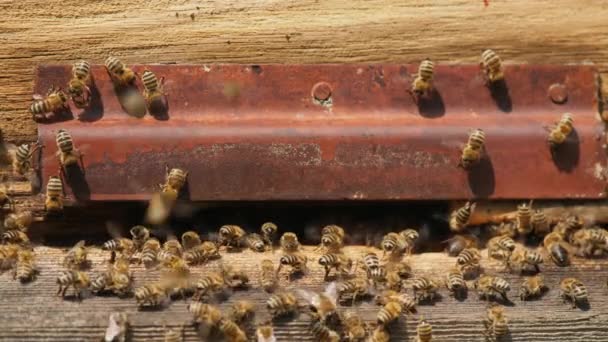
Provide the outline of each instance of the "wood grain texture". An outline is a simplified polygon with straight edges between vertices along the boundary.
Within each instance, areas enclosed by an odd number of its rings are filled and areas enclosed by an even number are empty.
[[[185,301],[177,300],[162,311],[137,311],[134,300],[111,297],[89,297],[80,302],[64,300],[54,296],[57,288],[55,281],[63,253],[61,249],[49,247],[38,247],[36,251],[41,272],[36,282],[24,285],[12,280],[9,271],[2,275],[0,289],[0,306],[2,310],[0,340],[41,341],[92,341],[102,336],[110,312],[117,310],[126,311],[132,319],[134,341],[158,340],[163,326],[177,326],[186,324],[190,318]],[[608,318],[608,292],[605,274],[600,273],[608,265],[607,261],[588,261],[577,259],[571,267],[559,269],[550,264],[545,264],[542,269],[550,290],[541,300],[521,303],[516,296],[522,278],[514,274],[502,274],[511,282],[510,296],[516,304],[507,308],[512,341],[605,341],[608,331],[605,323]],[[419,311],[433,326],[434,338],[439,341],[483,341],[483,317],[487,303],[478,299],[472,290],[465,301],[454,301],[443,287],[440,291],[442,298],[436,304],[420,306]],[[225,254],[222,261],[241,267],[250,275],[253,287],[247,291],[237,291],[221,306],[226,313],[233,300],[247,298],[257,305],[255,320],[259,322],[269,319],[264,303],[268,295],[258,288],[257,264],[262,255],[249,251]],[[586,311],[573,309],[558,298],[557,283],[566,275],[579,277],[587,285],[590,295],[590,309]],[[447,270],[454,265],[455,259],[439,253],[427,253],[410,258],[415,275],[442,278]],[[281,280],[281,287],[285,289],[305,288],[311,290],[320,290],[324,288],[322,269],[316,262],[320,254],[312,252],[314,247],[310,246],[305,248],[309,257],[311,269],[307,276],[289,283]],[[313,340],[308,331],[309,320],[302,314],[297,320],[275,324],[278,341]],[[403,317],[392,327],[393,341],[413,340],[418,316]],[[134,267],[136,285],[159,279],[159,271],[145,271],[140,267]],[[96,248],[92,254],[93,268],[89,274],[94,275],[105,269],[104,263],[109,256]],[[356,308],[366,321],[373,322],[378,308],[370,303],[362,303]],[[499,273],[502,268],[498,263],[486,259],[482,264],[486,273]],[[192,269],[197,277],[209,270],[217,269],[219,260]],[[361,257],[369,248],[347,246],[346,253],[353,258]],[[194,341],[198,338],[192,326],[186,326],[186,341]],[[281,254],[268,252],[264,256],[277,261]]]
[[[31,100],[33,69],[38,63],[71,63],[80,57],[100,64],[110,53],[129,63],[335,63],[368,62],[416,62],[427,57],[442,62],[478,62],[480,50],[490,47],[499,52],[506,62],[555,63],[594,62],[604,69],[608,62],[608,26],[606,22],[608,4],[601,0],[490,0],[487,7],[482,0],[442,0],[433,2],[413,0],[391,1],[383,0],[323,1],[313,0],[295,1],[249,0],[229,1],[153,0],[144,3],[134,0],[94,2],[83,0],[50,0],[42,2],[31,0],[8,0],[0,3],[0,70],[0,111],[3,117],[0,126],[6,140],[17,142],[35,140],[36,131],[27,109]]]

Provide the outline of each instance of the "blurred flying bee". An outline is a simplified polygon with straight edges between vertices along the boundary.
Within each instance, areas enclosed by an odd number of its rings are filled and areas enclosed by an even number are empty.
[[[346,311],[343,318],[342,323],[344,327],[343,340],[350,342],[364,342],[367,335],[366,325],[362,318],[354,311]]]
[[[157,262],[157,258],[159,251],[160,253],[161,247],[160,242],[155,238],[148,238],[144,243],[141,249],[140,257],[140,261],[144,264],[145,268],[148,269],[154,266]]]
[[[262,238],[259,234],[253,233],[247,235],[245,239],[246,241],[247,246],[252,250],[256,252],[263,252],[266,250],[266,246]]]
[[[15,213],[11,213],[7,215],[4,221],[4,226],[5,230],[19,230],[23,232],[27,232],[34,220],[32,211],[22,211]]]
[[[221,268],[222,274],[226,285],[232,288],[240,288],[248,286],[249,280],[248,276],[242,269],[238,269],[231,265],[223,264]]]
[[[157,108],[165,108],[165,95],[163,89],[164,77],[161,77],[159,81],[154,73],[148,70],[144,70],[142,77],[142,81],[144,88],[144,97],[146,100],[148,108],[154,108],[158,106]]]
[[[73,287],[74,291],[74,295],[79,299],[83,298],[81,297],[84,290],[88,289],[91,284],[90,278],[87,273],[80,271],[70,270],[66,270],[61,273],[57,278],[56,282],[59,286],[57,294],[65,297],[66,292],[69,287]]]
[[[460,233],[466,228],[469,222],[471,215],[474,211],[477,203],[467,201],[464,206],[456,210],[451,213],[449,221],[450,229],[454,232]]]
[[[471,235],[454,235],[453,237],[445,241],[448,244],[445,250],[449,256],[458,256],[464,249],[469,248],[478,248],[478,240],[475,236]]]
[[[416,329],[417,333],[416,342],[431,342],[432,340],[432,327],[421,315],[421,317]]]
[[[392,301],[396,301],[402,304],[403,312],[410,314],[411,312],[412,314],[417,312],[417,303],[415,299],[405,293],[401,293],[397,291],[389,290],[384,290],[382,293],[376,296],[375,301],[377,305],[384,305]]]
[[[533,228],[532,223],[532,212],[531,208],[532,204],[531,200],[529,204],[523,203],[517,207],[517,232],[521,235],[526,235],[532,232]]]
[[[338,254],[328,253],[330,254],[325,254],[320,257],[318,263],[325,268],[324,280],[327,280],[330,272],[334,268],[340,277],[346,277],[351,275],[351,271],[353,264],[352,259],[342,254]]]
[[[482,52],[481,57],[481,64],[488,81],[491,83],[503,80],[504,79],[504,75],[501,64],[501,60],[499,56],[491,49],[487,49]]]
[[[193,299],[199,301],[205,297],[211,295],[221,294],[225,294],[227,288],[222,274],[218,272],[209,272],[198,281],[196,282],[195,287],[195,291]]]
[[[433,280],[425,277],[422,277],[413,279],[412,284],[413,291],[414,297],[418,303],[425,301],[433,301],[437,296],[439,287],[437,283]]]
[[[260,263],[260,286],[267,292],[272,292],[277,285],[277,276],[272,261],[269,259],[263,259]]]
[[[5,243],[18,244],[24,246],[28,246],[30,242],[30,240],[28,236],[25,232],[17,230],[10,230],[5,232],[4,232],[1,237],[3,242]]]
[[[104,338],[104,342],[126,342],[128,330],[130,329],[130,325],[127,314],[123,312],[114,312],[110,314],[108,326],[105,332]]]
[[[307,265],[307,261],[308,261],[307,257],[303,254],[299,253],[295,253],[289,254],[284,255],[280,258],[279,265],[276,272],[278,275],[284,266],[289,266],[290,270],[287,276],[287,280],[291,280],[293,276],[299,273],[302,274],[306,274],[308,270]]]
[[[239,248],[241,245],[246,234],[244,230],[240,227],[236,225],[225,225],[219,228],[219,241],[220,245],[224,245],[228,248]]]
[[[296,295],[290,292],[285,292],[272,295],[266,302],[266,306],[270,313],[273,318],[290,315],[296,314],[299,308],[299,304]]]
[[[553,232],[546,235],[543,241],[543,245],[548,252],[552,260],[556,265],[561,266],[565,266],[569,264],[569,252],[566,243],[563,239],[562,236],[555,232]]]
[[[240,300],[233,303],[231,309],[231,314],[230,316],[233,321],[237,323],[241,323],[251,319],[255,313],[255,306],[252,302],[245,300]]]
[[[497,236],[492,238],[487,242],[488,256],[494,259],[506,262],[508,260],[515,249],[515,243],[513,239],[507,236]]]
[[[398,233],[392,232],[388,232],[383,238],[381,244],[383,251],[383,256],[384,258],[388,252],[389,259],[394,259],[394,258],[402,256],[405,251],[407,247],[407,242],[404,237],[404,236]]]
[[[532,213],[531,222],[534,232],[538,236],[544,236],[549,233],[551,229],[549,220],[547,218],[543,210],[537,209]]]
[[[583,228],[573,233],[571,239],[572,245],[577,248],[577,254],[584,257],[591,257],[601,255],[608,251],[608,232],[601,228]]]
[[[35,152],[42,148],[42,145],[36,142],[31,144],[23,144],[18,147],[15,152],[15,156],[13,159],[13,169],[16,174],[23,175],[27,173],[30,169],[32,164],[32,157]]]
[[[83,171],[84,169],[83,159],[83,154],[79,150],[75,148],[72,137],[65,129],[58,129],[56,136],[56,142],[58,149],[57,155],[59,159],[60,164],[64,170],[72,165],[76,165],[80,162]]]
[[[225,341],[230,342],[248,342],[247,336],[245,333],[234,321],[226,319],[222,319],[219,324],[218,329],[223,335]]]
[[[298,288],[297,292],[307,303],[312,313],[313,318],[322,322],[325,323],[329,321],[333,322],[337,317],[337,313],[336,309],[338,297],[338,290],[336,282],[332,282],[326,286],[324,292],[320,293],[316,293]]]
[[[90,82],[91,82],[90,65],[87,61],[82,60],[73,64],[72,69],[72,76],[68,85],[68,92],[72,100],[77,108],[85,108],[89,106],[91,97],[91,91],[89,87]]]
[[[484,324],[486,328],[484,335],[489,338],[493,338],[495,340],[499,340],[508,334],[508,321],[504,313],[504,307],[494,304],[487,309],[486,318],[484,321]]]
[[[202,243],[200,236],[197,232],[193,231],[188,231],[184,233],[183,233],[181,237],[181,243],[184,251],[187,251],[195,248],[201,245]]]
[[[20,282],[24,283],[33,280],[36,276],[38,272],[35,262],[35,255],[33,249],[26,249],[22,248],[18,253],[17,261],[13,275],[13,279],[19,279]]]
[[[85,240],[80,240],[69,250],[63,260],[63,264],[65,268],[72,269],[81,269],[85,268],[89,266],[88,255],[88,248],[84,245],[86,244]]]
[[[4,244],[0,246],[0,270],[4,270],[9,269],[13,267],[17,260],[19,251],[21,250],[21,246],[14,244]]]
[[[132,84],[136,80],[136,75],[134,71],[126,66],[126,65],[117,58],[110,55],[105,61],[105,65],[109,73],[112,80],[116,85],[121,86],[126,86]]]
[[[164,306],[169,300],[169,290],[163,283],[158,282],[141,286],[135,289],[134,294],[135,299],[137,304],[139,308],[147,307],[145,306],[154,308]]]
[[[130,229],[130,233],[132,237],[132,241],[134,245],[134,249],[138,251],[140,251],[143,247],[144,243],[150,238],[150,231],[144,226],[140,225],[136,225]]]
[[[449,291],[451,295],[458,299],[465,297],[467,292],[467,285],[462,272],[459,268],[454,268],[449,271],[446,277],[446,286]]]
[[[572,308],[576,308],[580,304],[584,305],[588,303],[588,293],[586,288],[583,283],[579,280],[575,278],[570,277],[563,279],[560,283],[560,296],[564,301],[569,300],[572,304]]]
[[[510,286],[508,282],[504,279],[499,277],[487,275],[482,275],[474,284],[476,290],[478,294],[480,299],[486,299],[484,300],[495,299],[499,295],[506,302],[510,302],[509,297],[508,299],[507,294],[510,290]]]
[[[463,148],[460,159],[459,166],[465,169],[469,168],[481,160],[486,138],[485,133],[482,129],[477,128],[471,132],[469,136],[468,141]]]
[[[565,142],[574,129],[573,124],[573,119],[572,114],[568,113],[564,113],[561,118],[556,125],[552,128],[547,128],[549,131],[548,141],[552,149],[554,149]]]
[[[540,297],[548,288],[544,283],[544,279],[540,274],[535,276],[526,278],[522,283],[519,292],[520,299],[523,301],[531,298]]]
[[[507,264],[510,269],[513,264],[520,268],[522,273],[526,272],[531,266],[536,273],[540,272],[539,265],[543,263],[543,259],[542,254],[537,251],[532,250],[525,248],[520,248],[515,250],[515,251],[512,255],[508,260]]]
[[[463,274],[466,277],[474,277],[478,274],[480,270],[480,266],[481,254],[478,249],[474,248],[464,248],[458,255],[456,264],[458,268]]]
[[[281,250],[285,253],[289,253],[296,252],[298,251],[300,247],[300,243],[299,242],[296,234],[292,232],[286,232],[281,236],[280,241]]]
[[[381,307],[377,314],[377,321],[378,325],[386,326],[395,321],[399,318],[403,310],[403,306],[397,301],[390,301]]]
[[[338,295],[338,300],[343,303],[351,299],[353,306],[357,299],[358,298],[365,297],[371,294],[372,290],[371,285],[369,280],[364,278],[355,278],[339,283],[337,287]]]
[[[419,66],[417,75],[412,84],[412,92],[417,96],[424,96],[428,95],[431,91],[433,87],[432,82],[434,70],[434,63],[428,59],[426,59],[421,62]]]
[[[50,176],[47,185],[46,189],[45,208],[46,211],[52,213],[57,213],[63,211],[63,207],[64,205],[63,201],[64,195],[64,191],[62,182],[60,178],[56,176]]]
[[[183,328],[181,329],[169,329],[165,330],[164,338],[164,342],[181,342],[184,340],[183,335]]]
[[[386,328],[382,325],[378,325],[374,330],[372,330],[370,337],[368,341],[369,342],[389,342],[391,338],[390,334]]]
[[[265,243],[266,244],[272,249],[274,237],[276,234],[278,229],[277,225],[272,222],[267,222],[261,225],[260,232]]]
[[[206,241],[195,247],[192,249],[185,252],[184,255],[185,260],[191,265],[194,265],[204,263],[212,259],[216,259],[220,257],[218,246],[214,242]]]
[[[33,100],[34,100],[29,108],[34,120],[48,119],[51,117],[46,115],[48,113],[52,113],[56,114],[69,109],[68,98],[67,94],[61,89],[57,89],[52,85],[47,92],[46,97],[42,97],[39,95],[34,95]]]
[[[276,337],[275,337],[273,328],[270,322],[269,322],[258,325],[256,329],[256,334],[257,342],[276,342]]]
[[[186,182],[188,176],[188,172],[178,168],[169,169],[168,165],[166,165],[166,176],[165,183],[160,185],[161,189],[161,193],[171,201],[175,201],[178,197],[180,192],[184,186]]]
[[[162,260],[163,269],[161,275],[166,287],[169,291],[169,295],[172,297],[178,294],[182,299],[186,299],[186,294],[191,292],[192,286],[190,276],[191,272],[186,262],[181,256],[171,255],[170,256]]]

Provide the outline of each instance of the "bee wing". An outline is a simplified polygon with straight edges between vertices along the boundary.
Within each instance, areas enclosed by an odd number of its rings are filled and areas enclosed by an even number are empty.
[[[338,290],[337,283],[335,282],[330,282],[332,283],[328,284],[324,292],[325,294],[332,302],[335,306],[337,304],[338,296]]]
[[[165,222],[169,216],[173,207],[174,201],[171,197],[163,195],[164,194],[160,192],[155,192],[152,196],[149,202],[149,205],[146,211],[145,217],[145,221],[152,224],[161,224]]]
[[[113,221],[106,221],[106,228],[108,232],[112,237],[113,238],[122,238],[123,236],[121,227],[115,222]]]
[[[318,307],[320,304],[320,300],[319,295],[313,292],[306,290],[300,289],[296,289],[296,291],[300,297],[301,297],[308,303],[313,306]]]
[[[451,148],[460,149],[462,149],[465,145],[468,138],[467,136],[463,136],[462,140],[451,139],[447,140],[441,140],[440,145]]]

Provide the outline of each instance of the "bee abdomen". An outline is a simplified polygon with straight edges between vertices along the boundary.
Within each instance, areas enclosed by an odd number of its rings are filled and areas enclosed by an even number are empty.
[[[31,148],[29,144],[21,144],[17,149],[15,154],[18,161],[22,162],[27,161],[27,160],[30,156],[30,154]]]
[[[78,62],[76,62],[73,66],[73,75],[79,79],[83,80],[88,78],[88,77],[90,73],[90,64],[86,61],[82,60]]]
[[[108,69],[113,73],[118,74],[122,74],[124,71],[124,65],[118,58],[111,56],[110,56],[105,60],[105,64]]]
[[[485,132],[481,129],[475,129],[471,134],[469,138],[468,144],[473,148],[477,150],[478,150],[482,149],[485,143]]]
[[[493,329],[494,335],[499,337],[501,336],[505,336],[508,332],[508,325],[506,321],[507,320],[501,319],[494,322]]]
[[[60,178],[56,176],[51,176],[48,181],[46,189],[47,191],[47,196],[53,197],[60,196],[63,194],[63,187],[62,182]]]
[[[152,72],[148,70],[145,70],[142,76],[142,81],[145,88],[148,92],[152,92],[156,90],[158,86],[158,81],[156,75]]]
[[[463,274],[460,272],[451,272],[448,276],[448,287],[452,290],[464,288],[466,288],[466,283],[464,279]]]
[[[71,136],[66,130],[62,129],[60,129],[57,133],[56,138],[56,142],[58,147],[61,151],[65,153],[69,153],[73,151],[73,141]]]
[[[118,240],[114,239],[107,241],[102,245],[102,249],[112,251],[116,251],[120,248],[120,244]]]
[[[500,57],[492,50],[488,49],[482,52],[482,60],[484,67],[485,67],[491,70],[496,70],[500,69],[501,63]]]
[[[508,291],[510,290],[510,286],[508,282],[504,279],[496,277],[496,278],[493,279],[492,283],[492,287],[500,291]]]
[[[378,257],[375,253],[368,253],[364,258],[364,263],[367,269],[371,269],[376,268],[380,266],[380,261]]]
[[[50,111],[50,106],[47,100],[39,100],[39,101],[35,101],[31,104],[30,108],[30,112],[33,114],[41,114],[46,113]]]
[[[430,324],[423,320],[418,324],[417,329],[418,341],[421,342],[430,342],[432,339],[432,327]]]
[[[459,265],[463,265],[477,263],[479,260],[479,253],[477,250],[466,248],[459,253],[457,257],[457,262]]]
[[[100,292],[102,291],[109,285],[110,281],[109,275],[105,273],[101,275],[100,275],[94,279],[91,283],[91,291],[94,292]]]
[[[62,272],[57,278],[56,283],[63,286],[68,285],[73,283],[75,279],[75,275],[73,271],[62,271]]]
[[[326,254],[322,255],[319,259],[319,264],[325,266],[334,265],[338,263],[338,256],[335,254],[333,254],[329,253],[331,254]]]
[[[375,268],[369,269],[367,271],[367,277],[375,281],[382,281],[386,279],[387,275],[387,270],[383,267],[379,267]]]
[[[433,75],[434,69],[434,64],[431,60],[427,59],[421,62],[419,66],[418,72],[418,76],[423,80],[427,81],[431,79]]]

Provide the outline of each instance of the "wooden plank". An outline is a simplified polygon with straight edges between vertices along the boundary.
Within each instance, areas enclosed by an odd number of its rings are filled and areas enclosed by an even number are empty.
[[[80,302],[62,300],[54,296],[56,291],[55,279],[60,268],[62,249],[54,247],[37,247],[36,251],[41,271],[38,280],[31,284],[23,285],[11,279],[8,271],[0,279],[0,304],[3,314],[0,318],[0,341],[18,340],[23,341],[75,341],[94,340],[103,334],[109,313],[116,310],[126,311],[132,319],[134,341],[154,340],[159,342],[163,325],[178,326],[187,322],[190,318],[184,301],[176,300],[165,310],[153,312],[138,312],[133,299],[120,299],[112,297],[89,297]],[[591,261],[576,259],[571,267],[558,268],[549,263],[541,268],[551,290],[540,300],[522,303],[516,298],[521,278],[514,274],[503,274],[511,283],[512,289],[510,293],[515,305],[506,309],[510,322],[512,341],[605,341],[608,331],[605,323],[608,318],[608,297],[605,280],[599,273],[608,263],[604,260]],[[434,305],[419,306],[419,312],[432,323],[435,339],[441,341],[484,341],[482,319],[488,302],[477,300],[474,292],[470,292],[467,299],[460,302],[448,296],[447,290],[441,289],[442,298]],[[221,306],[225,312],[234,300],[246,298],[257,304],[256,321],[264,321],[269,317],[263,303],[268,296],[258,288],[257,265],[261,255],[250,251],[245,252],[225,254],[222,261],[244,268],[252,279],[253,288],[247,291],[237,291]],[[583,280],[588,288],[590,296],[590,309],[586,311],[572,309],[558,298],[557,284],[564,276],[576,276]],[[425,253],[411,257],[411,261],[415,275],[441,278],[456,260],[441,253]],[[325,285],[322,280],[323,269],[315,262],[320,254],[312,252],[313,246],[307,246],[306,251],[311,259],[311,271],[307,276],[289,283],[282,281],[281,286],[288,289],[303,288],[320,291]],[[308,331],[308,319],[302,314],[297,320],[276,324],[276,334],[279,341],[314,341]],[[393,328],[393,341],[411,340],[415,334],[417,316],[404,317]],[[144,271],[140,266],[134,266],[136,285],[159,279],[158,271]],[[96,248],[92,254],[93,268],[90,274],[95,274],[105,269],[104,262],[109,256]],[[367,322],[374,322],[377,307],[368,302],[356,307]],[[486,258],[482,264],[487,273],[498,273],[502,266]],[[359,257],[371,249],[364,247],[346,247],[345,252],[352,257]],[[193,272],[198,276],[209,270],[217,268],[219,260],[206,265],[193,268]],[[192,327],[186,327],[186,341],[196,341],[197,337]],[[281,254],[268,252],[262,256],[277,261]]]
[[[499,52],[506,62],[597,63],[605,70],[608,63],[608,50],[600,48],[608,44],[608,27],[605,23],[608,7],[603,0],[523,0],[509,1],[489,0],[487,7],[482,0],[444,0],[428,2],[414,0],[392,1],[388,0],[272,1],[268,0],[180,1],[152,0],[143,4],[135,0],[91,4],[84,0],[62,1],[7,0],[0,4],[3,19],[0,24],[0,38],[3,48],[0,54],[0,111],[3,116],[0,127],[7,141],[35,141],[36,131],[28,110],[32,91],[33,67],[39,63],[69,63],[81,58],[100,64],[110,53],[129,63],[227,63],[289,63],[416,62],[427,57],[442,62],[478,62],[480,50],[490,47]]]

